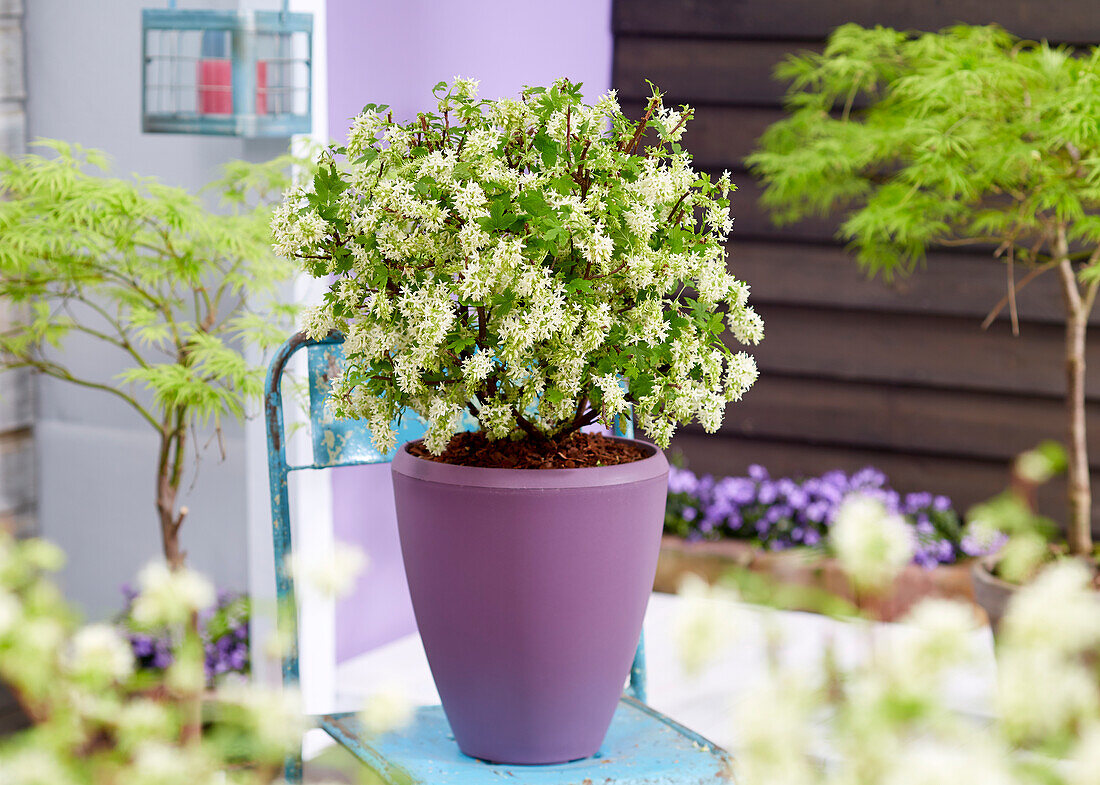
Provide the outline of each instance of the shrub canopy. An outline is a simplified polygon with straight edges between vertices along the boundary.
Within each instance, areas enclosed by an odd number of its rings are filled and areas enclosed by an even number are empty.
[[[369,105],[355,118],[346,146],[324,152],[312,185],[291,192],[273,220],[277,249],[315,276],[336,276],[323,304],[308,314],[305,328],[317,338],[334,328],[345,333],[348,364],[332,388],[337,415],[367,418],[377,447],[388,451],[396,438],[391,424],[407,406],[428,420],[427,447],[441,453],[468,412],[490,438],[553,438],[598,420],[609,424],[632,405],[641,425],[658,444],[667,445],[677,424],[696,418],[709,432],[719,428],[727,402],[738,400],[757,375],[751,356],[729,349],[721,340],[727,326],[741,344],[759,341],[763,323],[746,303],[749,288],[727,272],[723,244],[731,228],[728,172],[716,181],[695,171],[680,141],[692,111],[664,107],[656,90],[638,124],[623,116],[613,92],[586,106],[577,85],[561,79],[549,88],[526,88],[518,99],[480,100],[474,81],[460,79],[434,87],[439,109],[404,125],[393,121],[385,106]],[[657,137],[643,146],[647,129]]]

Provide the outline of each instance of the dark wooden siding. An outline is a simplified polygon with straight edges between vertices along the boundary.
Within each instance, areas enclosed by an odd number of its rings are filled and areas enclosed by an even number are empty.
[[[1045,438],[1063,438],[1061,296],[1054,278],[1040,278],[1019,295],[1021,333],[1015,338],[1005,317],[983,332],[980,321],[1005,293],[1005,269],[984,253],[944,251],[930,254],[924,271],[890,282],[867,280],[835,237],[837,221],[821,219],[777,229],[757,202],[760,191],[741,163],[763,130],[782,115],[783,86],[771,77],[773,67],[792,51],[820,50],[829,31],[845,21],[931,31],[957,22],[996,23],[1021,36],[1078,44],[1100,43],[1100,6],[1093,0],[1013,0],[994,4],[984,0],[832,0],[614,0],[614,83],[624,107],[640,106],[648,95],[647,78],[666,92],[666,103],[694,105],[697,117],[686,138],[698,168],[709,171],[732,170],[739,187],[733,201],[734,224],[730,270],[752,285],[752,299],[766,321],[766,340],[755,351],[762,378],[741,404],[730,407],[721,433],[711,436],[689,426],[673,442],[696,470],[732,474],[757,461],[778,473],[801,474],[874,464],[886,471],[898,489],[948,492],[962,509],[1003,489],[1011,457]],[[1093,465],[1100,471],[1100,335],[1092,335],[1089,351],[1090,443]],[[1050,488],[1044,503],[1055,516],[1063,509],[1060,488]]]

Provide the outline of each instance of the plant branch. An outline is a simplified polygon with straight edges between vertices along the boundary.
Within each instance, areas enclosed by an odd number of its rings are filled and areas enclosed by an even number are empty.
[[[1031,270],[1016,282],[1013,290],[1017,294],[1021,291],[1032,281],[1041,274],[1056,266],[1057,262],[1051,261]],[[1009,295],[1006,294],[993,308],[985,318],[981,324],[982,330],[987,329],[993,322],[999,314],[1009,304]]]
[[[111,386],[74,376],[70,371],[56,364],[42,359],[24,358],[12,363],[5,363],[3,367],[11,369],[26,367],[60,380],[75,384],[84,387],[109,393],[121,399],[138,412],[159,433],[163,432],[161,426],[148,410],[135,399],[123,391]]]
[[[512,413],[521,429],[530,437],[537,440],[545,442],[549,441],[548,436],[536,427],[513,406]]]

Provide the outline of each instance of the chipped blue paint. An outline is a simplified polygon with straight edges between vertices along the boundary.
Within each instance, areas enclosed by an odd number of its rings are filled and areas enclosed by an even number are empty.
[[[352,464],[390,462],[396,453],[397,447],[384,455],[375,447],[365,422],[361,420],[336,418],[329,400],[332,382],[341,373],[345,360],[341,344],[323,344],[308,347],[309,365],[310,420],[313,446],[314,469]],[[416,413],[408,411],[392,423],[396,435],[396,446],[422,437],[428,424]]]
[[[422,783],[434,785],[473,785],[477,783],[510,782],[525,785],[559,785],[589,783],[615,783],[619,785],[680,785],[727,782],[731,780],[729,755],[705,739],[633,698],[622,698],[600,752],[592,758],[557,765],[523,766],[493,764],[465,756],[457,748],[441,706],[418,708],[411,723],[402,729],[372,737],[367,734],[355,714],[324,715],[318,724],[391,785]]]
[[[726,752],[644,704],[646,678],[644,638],[639,642],[629,676],[628,697],[623,697],[601,753],[592,759],[554,766],[497,766],[463,756],[454,743],[440,706],[419,709],[414,723],[401,731],[368,740],[354,715],[325,715],[313,720],[390,784],[421,783],[437,785],[473,785],[505,777],[522,784],[539,785],[608,781],[628,785],[656,785],[716,782],[729,775]],[[325,405],[329,390],[344,361],[343,336],[334,331],[317,342],[299,332],[282,345],[270,364],[265,386],[265,408],[274,551],[281,637],[290,642],[281,664],[284,684],[292,687],[299,682],[298,633],[295,585],[286,563],[292,549],[287,478],[290,471],[389,462],[397,450],[383,454],[373,446],[365,421],[335,419]],[[307,347],[313,464],[293,467],[287,463],[281,380],[291,356]],[[409,411],[395,425],[398,445],[423,436],[425,421]],[[301,783],[301,755],[289,756],[284,774],[288,783]],[[628,417],[616,424],[615,435],[633,437],[633,423]],[[477,422],[467,415],[462,426],[473,430]]]

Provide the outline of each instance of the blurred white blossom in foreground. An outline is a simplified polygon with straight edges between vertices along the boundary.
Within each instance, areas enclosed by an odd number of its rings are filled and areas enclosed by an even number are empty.
[[[137,623],[150,626],[186,624],[193,614],[212,605],[215,600],[215,592],[211,583],[201,575],[186,568],[173,570],[164,562],[149,563],[138,575],[140,591],[133,604],[130,617]]]
[[[371,694],[368,698],[364,707],[359,713],[359,719],[368,735],[373,736],[403,728],[411,722],[414,709],[403,689],[392,685]]]
[[[679,593],[683,601],[682,610],[678,617],[675,632],[681,663],[688,674],[696,675],[715,654],[730,642],[738,626],[736,619],[739,596],[735,590],[721,586],[711,586],[702,578],[692,573],[686,573],[681,580]]]
[[[100,680],[123,680],[133,671],[135,663],[130,645],[124,638],[116,627],[105,624],[93,624],[81,628],[73,637],[69,662],[69,668],[74,674]]]
[[[1087,566],[1069,559],[1054,563],[1018,591],[1009,606],[997,647],[996,717],[988,718],[960,713],[949,708],[951,675],[972,662],[976,619],[971,605],[942,599],[928,599],[917,605],[899,627],[854,621],[856,637],[865,643],[858,655],[839,661],[832,650],[823,651],[817,661],[788,663],[780,655],[781,646],[768,651],[768,667],[758,674],[733,712],[733,775],[740,785],[1100,785],[1100,601]],[[887,590],[894,575],[907,563],[911,542],[881,506],[867,499],[852,498],[836,521],[837,556],[860,591]],[[686,581],[680,631],[681,657],[686,670],[698,669],[717,645],[729,639],[735,626],[730,614],[705,611],[710,590],[699,578]]]
[[[854,493],[846,499],[838,510],[831,531],[830,540],[842,567],[860,591],[877,591],[890,584],[902,569],[912,560],[914,544],[912,531],[901,516],[888,514],[880,501]]]
[[[300,581],[324,596],[338,598],[346,596],[353,590],[357,578],[368,566],[367,556],[360,548],[344,543],[337,543],[331,547],[311,553],[295,553],[288,560],[288,567],[295,580]]]

